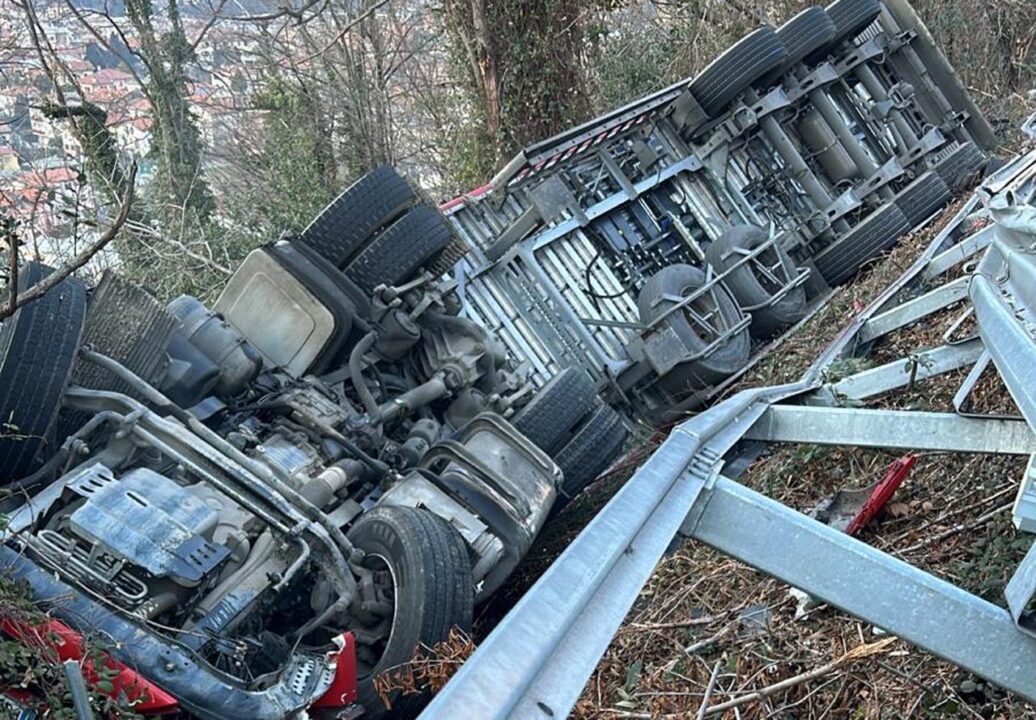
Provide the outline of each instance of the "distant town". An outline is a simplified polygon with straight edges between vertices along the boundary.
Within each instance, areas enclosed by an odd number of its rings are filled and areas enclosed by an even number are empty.
[[[107,22],[100,10],[55,2],[37,5],[41,35],[35,41],[19,13],[5,13],[0,23],[0,208],[31,225],[31,232],[52,242],[70,236],[74,213],[68,211],[69,205],[90,206],[89,187],[84,181],[84,151],[68,120],[47,112],[47,105],[55,90],[34,42],[49,43],[48,56],[61,62],[60,73],[75,79],[62,87],[70,106],[85,101],[103,111],[124,163],[135,160],[138,167],[138,186],[145,188],[155,169],[149,155],[152,142],[152,109],[140,87],[147,82],[146,70],[133,53],[138,40],[119,31],[120,22]],[[250,102],[262,74],[253,54],[255,39],[240,31],[243,24],[231,17],[222,15],[216,23],[202,13],[182,19],[188,38],[204,38],[194,49],[197,62],[192,64],[188,89],[190,106],[205,148],[220,148],[231,132],[239,132],[257,117]],[[158,34],[168,28],[169,19],[158,15],[152,20]],[[206,154],[206,166],[218,164],[218,156]],[[110,35],[97,37],[107,28]]]

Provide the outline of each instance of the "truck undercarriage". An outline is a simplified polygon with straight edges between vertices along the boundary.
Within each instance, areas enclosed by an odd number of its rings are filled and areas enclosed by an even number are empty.
[[[572,708],[592,670],[654,569],[677,537],[701,542],[799,590],[816,603],[825,603],[1033,702],[1036,692],[1031,669],[1035,647],[1031,629],[1032,549],[1013,570],[997,604],[897,558],[897,547],[882,551],[817,518],[805,515],[736,480],[772,443],[892,449],[918,454],[943,452],[1032,457],[1034,440],[1027,376],[1034,347],[1027,298],[1032,260],[1035,153],[1030,151],[988,178],[912,264],[841,330],[798,381],[744,390],[677,426],[537,582],[425,712],[427,717],[449,717],[461,707],[484,718],[560,716]],[[934,345],[860,369],[860,362],[882,338],[937,318],[945,329]],[[1017,481],[1012,523],[1024,534],[1033,529],[1031,465]],[[910,409],[926,391],[926,380],[946,377],[957,388],[948,411]],[[987,370],[1002,381],[1010,401],[991,409],[974,408],[971,399],[979,380]],[[506,678],[510,693],[490,697],[483,689]],[[961,521],[971,535],[982,533],[982,514],[975,523]],[[520,631],[532,622],[542,630],[532,639]],[[560,588],[582,588],[579,593],[556,594]]]

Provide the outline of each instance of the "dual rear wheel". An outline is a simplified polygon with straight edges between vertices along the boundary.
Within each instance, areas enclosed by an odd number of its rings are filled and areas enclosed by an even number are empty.
[[[436,208],[423,202],[418,192],[392,167],[382,166],[361,177],[334,200],[301,233],[298,239],[318,253],[340,270],[368,296],[379,284],[397,285],[407,281],[422,267],[433,265],[446,250],[457,244],[452,227]]]

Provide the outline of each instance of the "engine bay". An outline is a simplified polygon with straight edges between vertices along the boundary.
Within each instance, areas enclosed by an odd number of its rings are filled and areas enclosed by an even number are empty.
[[[180,297],[154,312],[175,317],[165,341],[162,371],[145,379],[134,371],[134,356],[105,346],[103,336],[83,346],[77,363],[91,367],[92,386],[73,384],[66,392],[59,424],[70,431],[47,462],[20,483],[32,496],[11,510],[5,544],[126,626],[146,630],[234,693],[285,691],[283,703],[306,706],[333,682],[335,648],[352,647],[363,705],[370,706],[375,673],[407,660],[416,645],[444,639],[444,627],[429,637],[409,637],[398,629],[409,548],[381,547],[378,522],[388,522],[390,532],[410,529],[443,546],[451,579],[463,578],[445,618],[455,627],[470,623],[471,606],[497,589],[531,545],[556,499],[562,475],[552,459],[504,418],[528,401],[533,391],[487,331],[460,316],[452,285],[423,271],[399,286],[380,285],[369,299],[343,290],[343,277],[316,263],[304,248],[282,241],[254,251],[228,285],[223,313],[215,313],[194,297]],[[109,274],[90,311],[104,315],[104,298],[136,293],[125,280]],[[169,662],[135,657],[144,668]],[[428,577],[430,594],[443,578]]]

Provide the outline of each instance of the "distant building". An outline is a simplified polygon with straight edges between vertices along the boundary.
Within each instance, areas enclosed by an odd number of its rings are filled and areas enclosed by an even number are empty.
[[[152,119],[145,115],[136,115],[128,113],[109,114],[108,127],[113,133],[120,150],[138,158],[145,156],[149,153],[151,145],[151,139]]]
[[[114,68],[108,68],[89,73],[79,78],[79,82],[86,99],[93,101],[109,101],[127,95],[132,90],[136,89],[134,78],[130,73]]]
[[[91,73],[95,70],[95,66],[87,60],[81,59],[73,58],[64,61],[69,71],[75,75],[82,75]]]
[[[56,239],[67,237],[70,231],[70,217],[65,211],[79,204],[88,205],[89,199],[82,194],[88,191],[88,187],[80,185],[78,172],[68,167],[59,167],[50,169],[37,168],[12,175],[7,179],[11,191],[8,196],[14,206],[13,210],[22,217],[31,220],[36,232],[48,237]],[[75,199],[79,193],[79,203]]]
[[[32,87],[23,85],[17,85],[0,89],[0,116],[7,120],[10,120],[10,115],[17,112],[25,106],[29,97],[35,92]]]
[[[20,167],[20,162],[19,155],[16,149],[10,146],[0,146],[0,171],[17,171]]]

